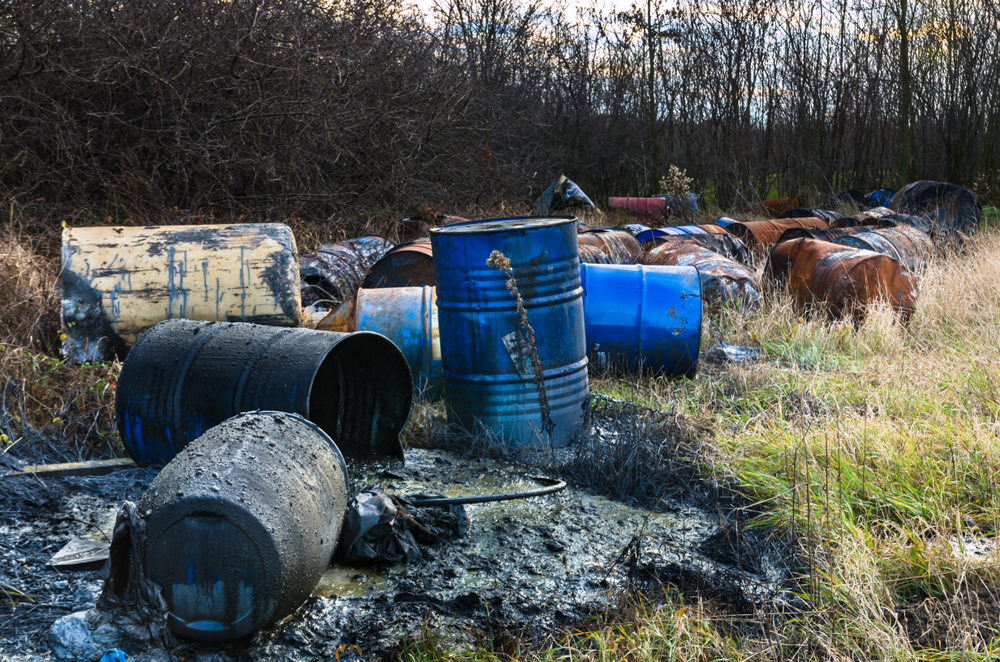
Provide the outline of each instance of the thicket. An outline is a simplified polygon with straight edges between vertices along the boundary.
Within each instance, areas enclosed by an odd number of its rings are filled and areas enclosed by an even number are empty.
[[[429,17],[394,0],[45,0],[0,1],[0,196],[24,204],[83,210],[95,218],[163,222],[179,213],[369,221],[425,209],[463,214],[476,207],[526,201],[562,172],[576,180],[601,205],[606,194],[653,194],[671,163],[686,170],[696,190],[725,208],[766,196],[792,194],[808,200],[845,188],[874,189],[920,178],[948,179],[993,197],[1000,188],[1000,12],[995,0],[653,0],[625,9],[553,9],[535,0],[440,0]]]

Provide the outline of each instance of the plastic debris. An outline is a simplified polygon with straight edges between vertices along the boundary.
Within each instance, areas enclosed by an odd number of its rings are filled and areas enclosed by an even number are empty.
[[[723,341],[721,341],[706,351],[704,355],[704,360],[713,363],[744,363],[761,360],[765,357],[762,349],[754,347],[731,345]]]
[[[578,207],[588,211],[596,211],[597,207],[578,185],[564,175],[561,175],[558,180],[548,187],[536,201],[534,212],[537,215],[545,215],[551,212],[567,209],[573,207]]]
[[[468,532],[469,520],[463,505],[418,508],[393,495],[388,494],[383,488],[376,488],[359,494],[351,500],[345,513],[338,554],[349,561],[361,563],[411,563],[422,559],[421,545],[431,545],[446,539],[463,536]],[[414,495],[413,499],[445,496],[420,494]]]

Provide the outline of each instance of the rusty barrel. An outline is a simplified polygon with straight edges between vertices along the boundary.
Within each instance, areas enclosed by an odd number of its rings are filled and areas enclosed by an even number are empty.
[[[435,286],[432,247],[429,239],[418,239],[411,242],[394,246],[371,267],[362,284],[362,288],[391,288]]]
[[[753,256],[740,239],[724,231],[720,233],[706,234],[671,235],[654,238],[643,244],[647,252],[660,245],[667,243],[689,243],[706,249],[745,266],[752,268],[754,263]]]
[[[829,225],[825,220],[818,218],[794,218],[790,219],[764,220],[729,224],[725,229],[742,240],[749,248],[764,251],[771,245],[776,244],[783,233],[792,228],[808,228],[829,229]]]
[[[620,209],[625,210],[633,216],[650,220],[660,220],[669,214],[669,209],[666,198],[658,197],[609,197],[609,207],[612,209]]]
[[[447,389],[447,409],[450,423],[471,432],[484,432],[502,442],[522,446],[546,444],[565,446],[580,432],[588,390],[584,316],[575,222],[573,218],[512,218],[456,224],[432,230],[442,359]],[[486,263],[497,250],[509,259],[520,302],[508,287],[508,274]],[[521,323],[521,305],[533,332],[541,375],[536,375],[527,334]],[[544,402],[555,428],[546,436],[542,411]]]
[[[814,228],[792,228],[783,232],[776,243],[779,243],[805,237],[825,241],[835,242],[840,238],[868,230],[870,228],[859,226],[850,226],[850,227],[822,229]]]
[[[585,244],[580,244],[578,248],[580,262],[590,264],[614,264],[614,261],[606,254],[599,249],[593,246]]]
[[[577,235],[577,242],[580,247],[589,246],[598,250],[605,254],[610,264],[635,264],[642,258],[644,251],[637,240],[628,231],[620,230],[595,229]]]
[[[395,245],[384,237],[368,236],[320,246],[315,251],[299,255],[299,269],[302,281],[302,303],[306,306],[319,304],[327,308],[332,308],[352,298],[363,282],[370,268]]]
[[[657,266],[690,266],[696,268],[700,275],[703,305],[714,308],[747,306],[757,304],[760,299],[760,288],[756,275],[746,267],[705,248],[688,242],[675,241],[665,243],[655,247],[646,254],[646,264]]]
[[[403,354],[386,337],[368,332],[341,334],[300,328],[286,329],[241,323],[220,323],[173,320],[157,324],[139,339],[122,368],[116,392],[116,414],[119,433],[129,455],[140,465],[164,463],[210,428],[239,413],[263,409],[298,413],[317,425],[333,438],[348,458],[360,460],[403,458],[399,436],[409,416],[412,394],[410,371]]]
[[[758,213],[776,218],[787,211],[801,207],[801,202],[796,198],[790,196],[785,198],[772,199],[749,203],[744,208],[744,213]]]
[[[295,414],[264,411],[237,415],[206,431],[198,440],[185,448],[163,468],[138,503],[146,528],[145,571],[148,578],[159,585],[168,608],[168,627],[181,637],[208,642],[224,642],[244,637],[289,615],[310,596],[336,549],[347,501],[347,472],[343,457],[332,439],[315,425]]]
[[[677,236],[726,234],[726,230],[722,227],[714,224],[698,225],[673,226],[653,228],[638,224],[631,224],[623,227],[634,236],[637,242],[641,244],[656,238],[671,236]]]
[[[581,279],[584,292],[585,325],[588,357],[592,365],[616,372],[652,372],[692,378],[697,370],[702,324],[701,284],[697,268],[676,266],[614,265],[581,264]]]
[[[893,257],[914,274],[921,275],[926,271],[934,254],[934,246],[927,234],[915,228],[903,226],[884,228],[871,228],[867,231],[853,233],[829,240],[834,243],[872,251]]]
[[[894,258],[870,251],[807,238],[779,243],[770,253],[765,271],[775,280],[786,283],[798,306],[803,309],[817,303],[826,304],[828,316],[834,319],[851,316],[857,321],[863,319],[867,306],[878,301],[887,301],[900,315],[905,323],[912,315],[916,306],[916,284],[914,276]]]

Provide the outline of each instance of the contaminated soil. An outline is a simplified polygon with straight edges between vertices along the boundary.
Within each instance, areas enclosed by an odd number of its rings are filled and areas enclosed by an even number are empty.
[[[344,658],[348,650],[365,659],[393,657],[405,643],[433,636],[448,644],[484,644],[496,650],[547,644],[566,631],[639,600],[653,603],[669,598],[711,602],[737,617],[761,613],[792,613],[796,608],[791,558],[777,536],[744,528],[745,519],[719,500],[717,486],[694,487],[640,508],[614,500],[571,481],[568,488],[555,494],[523,500],[468,505],[469,529],[465,536],[421,548],[421,559],[409,564],[358,566],[334,561],[309,600],[279,625],[223,647],[182,642],[173,650],[134,651],[137,662],[196,660],[302,660]],[[110,540],[115,515],[123,499],[136,500],[155,475],[155,471],[134,469],[98,478],[37,480],[9,495],[10,506],[0,512],[0,583],[8,595],[0,609],[0,658],[21,662],[48,661],[47,630],[58,617],[93,607],[103,582],[102,569],[62,572],[46,566],[50,556],[75,536]],[[469,457],[456,451],[409,449],[404,464],[352,466],[352,493],[377,487],[401,497],[423,493],[468,496],[538,489],[539,468],[520,461]]]

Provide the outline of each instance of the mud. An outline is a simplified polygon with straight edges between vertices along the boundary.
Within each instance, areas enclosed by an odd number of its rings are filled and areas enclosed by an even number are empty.
[[[567,479],[571,486],[559,493],[529,500],[467,505],[470,525],[465,537],[423,548],[422,560],[409,565],[358,566],[335,563],[324,574],[312,597],[290,618],[247,639],[223,646],[184,642],[172,651],[138,651],[137,661],[177,662],[213,654],[216,660],[295,660],[344,658],[345,647],[358,646],[364,660],[394,655],[403,643],[434,633],[446,642],[490,645],[496,650],[544,645],[595,616],[611,613],[629,601],[657,602],[681,594],[689,601],[706,600],[736,616],[761,610],[778,613],[796,608],[786,548],[766,531],[747,531],[739,500],[700,474],[687,457],[699,454],[681,429],[657,422],[646,424],[616,404],[598,404],[589,437],[569,449],[506,460],[465,457],[462,451],[408,449],[405,464],[352,466],[352,493],[380,485],[398,496],[433,493],[455,496],[521,491],[539,486],[529,475],[543,474]],[[0,583],[30,594],[35,601],[0,608],[0,659],[49,661],[44,641],[54,619],[92,606],[103,581],[99,571],[60,573],[45,567],[48,557],[73,537],[88,534],[110,536],[115,511],[123,498],[135,499],[154,476],[151,470],[131,470],[127,481],[120,474],[74,482],[58,481],[62,491],[24,496],[9,513],[1,513]],[[618,472],[626,455],[643,467],[634,480]]]

